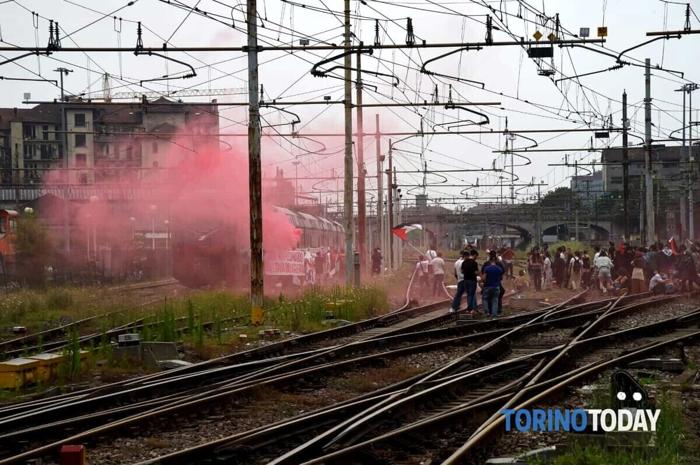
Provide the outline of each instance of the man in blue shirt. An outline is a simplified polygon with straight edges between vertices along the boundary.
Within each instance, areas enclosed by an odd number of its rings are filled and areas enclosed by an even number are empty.
[[[482,269],[483,291],[483,303],[485,313],[493,318],[498,315],[498,301],[501,290],[501,282],[504,272],[503,268],[497,264],[497,256],[496,251],[491,251],[489,255],[489,260]]]

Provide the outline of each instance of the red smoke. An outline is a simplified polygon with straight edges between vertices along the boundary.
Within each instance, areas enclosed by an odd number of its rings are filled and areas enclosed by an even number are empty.
[[[194,152],[183,148],[191,145],[186,136],[176,138],[169,144],[161,143],[161,162],[156,166],[141,171],[139,176],[122,168],[115,177],[95,181],[98,192],[106,192],[111,185],[121,192],[135,191],[136,197],[134,201],[111,200],[108,195],[99,195],[80,205],[73,214],[73,244],[79,245],[73,253],[87,258],[88,247],[91,251],[91,259],[95,258],[95,246],[126,249],[133,248],[132,233],[170,232],[170,249],[176,238],[186,238],[193,241],[202,236],[217,231],[229,243],[219,251],[234,249],[243,255],[231,257],[231,261],[247,261],[244,254],[249,253],[249,231],[250,215],[249,202],[248,157],[245,148],[229,146],[221,150],[215,147]],[[263,191],[263,246],[266,253],[294,249],[298,243],[299,234],[285,215],[274,210]],[[143,249],[151,248],[151,239],[145,239]],[[155,248],[165,248],[161,235]],[[101,168],[97,166],[95,173],[97,178]],[[72,256],[73,262],[79,261],[78,257]],[[247,276],[240,281],[247,283]]]

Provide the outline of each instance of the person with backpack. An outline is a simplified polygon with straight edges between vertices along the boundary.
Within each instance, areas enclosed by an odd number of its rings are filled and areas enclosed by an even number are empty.
[[[580,251],[576,251],[574,255],[570,260],[569,265],[569,277],[568,288],[575,291],[579,289],[581,285],[581,278],[582,274],[583,264]]]

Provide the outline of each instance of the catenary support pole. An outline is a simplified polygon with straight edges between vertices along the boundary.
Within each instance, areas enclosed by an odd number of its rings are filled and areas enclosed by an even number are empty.
[[[625,240],[629,241],[630,234],[629,203],[629,164],[628,141],[628,125],[629,127],[627,116],[627,95],[626,91],[623,91],[622,100],[622,125],[623,129],[622,136],[622,143],[623,147],[622,151],[623,187],[623,231]]]
[[[574,178],[575,180],[576,191],[572,193],[572,199],[575,216],[575,226],[574,224],[575,232],[575,240],[579,242],[579,192],[578,185],[579,181],[578,172],[578,160],[575,160],[575,174]]]
[[[351,55],[350,0],[344,0],[344,45],[345,49],[344,64],[344,112],[345,124],[344,177],[344,216],[345,238],[345,282],[348,286],[352,284],[353,276],[353,231],[354,227],[353,214],[353,168],[352,145],[352,96]]]
[[[679,207],[680,213],[680,240],[684,239],[688,233],[688,225],[687,200],[687,196],[684,191],[680,197],[680,203]],[[685,111],[686,109],[686,84],[679,89],[682,93],[682,152],[686,152],[686,115]],[[688,170],[688,165],[686,165],[685,170]]]
[[[249,173],[250,241],[251,319],[254,324],[262,322],[263,292],[264,287],[263,254],[262,246],[263,242],[262,218],[261,183],[261,148],[260,144],[261,134],[259,106],[258,79],[257,11],[256,0],[247,0],[248,69],[249,118],[248,125]]]
[[[59,72],[60,78],[61,108],[60,108],[62,135],[61,142],[63,153],[63,165],[66,170],[65,179],[63,179],[64,185],[63,225],[64,245],[64,251],[67,259],[71,251],[70,207],[70,202],[68,196],[68,186],[71,182],[69,169],[70,165],[68,149],[68,138],[67,119],[65,101],[66,101],[64,87],[64,76],[67,76],[72,70],[60,67],[53,71]]]
[[[392,174],[393,167],[392,160],[392,141],[389,139],[388,163],[387,178],[387,196],[388,218],[387,245],[389,252],[389,266],[392,271],[394,268],[394,240],[392,231],[394,226],[393,210],[394,188],[393,189]]]
[[[689,170],[688,208],[688,236],[693,242],[696,238],[695,234],[694,205],[694,182],[695,178],[694,165],[694,156],[692,152],[693,142],[693,126],[692,103],[692,92],[698,89],[698,84],[693,83],[689,85],[689,106],[689,111],[688,122],[689,126],[688,159],[690,161]]]
[[[645,108],[645,200],[645,215],[646,219],[645,234],[645,241],[647,245],[655,242],[656,238],[654,210],[654,185],[652,169],[652,147],[651,95],[651,68],[650,59],[645,59],[645,96],[644,100]]]
[[[356,53],[356,66],[357,70],[356,77],[357,81],[356,86],[356,94],[357,106],[356,110],[357,126],[357,163],[358,219],[358,250],[360,257],[360,277],[366,269],[367,252],[366,247],[366,207],[365,184],[364,147],[364,135],[363,115],[362,100],[363,94],[361,70],[361,53]]]
[[[379,114],[375,114],[375,127],[376,131],[375,136],[376,165],[377,183],[377,221],[378,235],[379,239],[376,245],[381,248],[382,254],[386,255],[385,241],[384,237],[385,231],[383,217],[383,181],[381,147],[381,143],[379,119]],[[380,272],[383,272],[384,267],[382,265]]]

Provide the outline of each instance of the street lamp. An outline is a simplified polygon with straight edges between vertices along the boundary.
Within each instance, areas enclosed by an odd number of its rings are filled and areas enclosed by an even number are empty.
[[[134,217],[130,217],[129,219],[131,227],[131,239],[132,243],[133,243],[135,232],[135,224],[136,218]]]
[[[150,204],[150,209],[152,216],[152,235],[152,250],[155,250],[155,216],[157,208],[157,206],[153,204],[151,206]]]
[[[163,222],[166,228],[165,247],[167,249],[169,249],[169,238],[170,234],[169,227],[169,220],[165,219],[164,222]]]
[[[93,221],[92,225],[88,224],[88,227],[92,226],[93,246],[93,252],[95,260],[97,260],[97,228],[96,221]],[[89,200],[90,204],[93,205],[97,203],[100,199],[95,195],[90,195]],[[88,242],[90,239],[90,234],[88,229]],[[94,214],[94,207],[91,207],[91,209]]]

